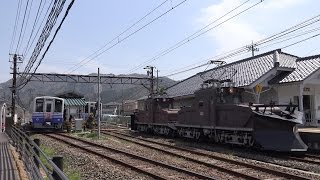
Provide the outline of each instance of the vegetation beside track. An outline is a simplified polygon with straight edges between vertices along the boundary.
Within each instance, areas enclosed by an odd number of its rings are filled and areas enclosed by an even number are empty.
[[[70,163],[66,157],[64,157],[63,162],[64,168],[63,170],[67,177],[71,180],[80,180],[81,178],[80,173],[77,171],[71,168],[70,167]],[[59,155],[56,152],[56,150],[50,147],[49,147],[42,145],[41,144],[41,148],[44,153],[50,158],[51,158],[56,155]],[[42,162],[46,167],[52,171],[53,170],[49,168],[50,166],[43,156],[40,156],[40,158]],[[45,179],[50,179],[46,177]]]

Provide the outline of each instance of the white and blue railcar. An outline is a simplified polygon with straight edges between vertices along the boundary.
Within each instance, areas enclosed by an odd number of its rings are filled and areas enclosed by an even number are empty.
[[[32,117],[32,128],[35,129],[62,129],[63,127],[64,115],[63,116],[64,110],[64,99],[56,97],[47,96],[43,96],[41,97],[36,97],[34,100],[34,107]]]

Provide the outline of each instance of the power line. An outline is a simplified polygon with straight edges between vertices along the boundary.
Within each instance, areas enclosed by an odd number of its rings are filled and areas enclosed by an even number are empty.
[[[19,44],[18,51],[20,51],[20,47],[24,40],[25,33],[28,25],[30,14],[32,8],[33,0],[31,0],[30,6],[27,11],[28,11],[28,12],[25,25],[23,31],[21,39],[21,43]]]
[[[23,18],[22,25],[19,35],[17,46],[15,52],[16,55],[17,53],[17,51],[20,43],[22,32],[24,25],[24,23],[26,15],[27,9],[29,2],[29,0],[27,0],[27,3],[25,9]]]
[[[25,58],[27,50],[29,46],[31,38],[32,38],[34,30],[37,24],[39,16],[39,11],[41,15],[44,5],[42,7],[42,4],[43,0],[41,0],[39,5],[38,8],[35,19],[33,25],[29,38],[27,42],[27,44],[23,52],[23,55]],[[40,11],[41,8],[41,13]]]
[[[271,36],[255,42],[256,45],[260,45],[268,43],[275,41],[279,39],[282,40],[277,42],[269,44],[265,46],[259,47],[261,48],[265,48],[269,46],[281,43],[307,34],[315,32],[319,30],[320,30],[320,27],[318,27],[304,31],[300,33],[299,32],[290,36],[289,34],[303,29],[313,24],[314,24],[320,20],[320,15],[316,16],[303,22],[291,27],[279,33],[275,34]],[[210,59],[222,60],[246,53],[247,50],[245,45],[241,47],[230,51],[226,53],[223,53],[212,58]],[[172,71],[174,72],[164,76],[172,76],[190,71],[204,66],[209,64],[210,63],[206,63],[184,70],[175,70],[179,72]],[[307,38],[282,47],[284,49],[305,41],[316,37],[320,35],[320,33],[315,35],[314,35]],[[223,56],[221,57],[221,55],[225,55]]]
[[[26,79],[25,78],[30,71],[37,59],[46,42],[46,41],[50,34],[52,29],[56,22],[61,12],[66,1],[67,0],[56,0],[54,3],[45,25],[40,36],[35,48],[24,71],[21,76],[19,86],[23,85],[23,80],[25,84],[26,83],[29,81]],[[75,0],[72,0],[70,4],[73,4],[73,1]]]
[[[314,35],[299,41],[293,43],[285,46],[281,48],[283,49],[287,48],[300,43],[308,40],[316,37],[320,35],[320,33]]]
[[[185,38],[172,46],[162,51],[155,56],[145,61],[139,65],[135,68],[134,68],[129,72],[132,72],[142,67],[146,64],[150,63],[160,58],[182,46],[188,43],[204,34],[221,25],[235,17],[245,12],[263,2],[263,0],[262,0],[258,2],[241,11],[234,15],[228,18],[214,26],[202,32],[201,31],[205,29],[211,25],[224,17],[237,9],[245,4],[249,2],[250,1],[246,1],[233,9],[217,19],[194,33],[186,38]]]
[[[70,10],[72,7],[74,3],[74,0],[71,0],[70,4],[69,4],[63,17],[61,21],[52,38],[50,42],[49,43],[49,44],[42,55],[42,56],[39,61],[33,72],[34,73],[35,73],[37,69],[40,65],[45,56],[52,44],[57,34],[61,28],[63,23],[64,23],[65,20],[68,15]],[[25,85],[22,85],[24,86],[19,88],[21,89],[22,88],[27,84],[31,78],[32,77],[32,73],[29,78],[26,82]],[[61,8],[60,12],[62,10],[63,6],[63,4]]]
[[[274,45],[290,40],[294,39],[298,37],[299,37],[315,32],[320,30],[320,27],[316,28],[315,28],[311,30],[307,31],[303,33],[298,34],[285,39],[284,38],[280,38],[280,39],[284,39],[283,40],[275,42],[276,43],[273,43],[260,47],[263,48],[269,47],[273,45]]]
[[[19,0],[16,14],[15,22],[14,26],[13,33],[11,40],[9,51],[9,55],[12,50],[12,47],[15,40],[16,30],[17,32],[17,27],[19,19],[20,13],[21,4],[21,0]]]
[[[135,22],[119,34],[115,37],[109,41],[97,50],[95,51],[91,54],[85,58],[75,65],[76,67],[79,63],[80,64],[91,57],[92,56],[96,55],[97,53],[103,49],[108,45],[115,41],[115,40],[119,40],[119,39],[123,34],[127,32],[131,29],[136,25],[146,18],[148,16],[158,9],[167,2],[170,0],[166,0],[164,1],[160,4],[154,8],[149,12],[141,18]],[[70,68],[66,71],[72,70],[72,68]]]
[[[27,56],[28,52],[29,52],[31,47],[35,40],[41,28],[43,23],[46,18],[45,18],[47,15],[49,11],[51,6],[53,7],[53,4],[54,0],[51,0],[51,2],[48,7],[44,16],[44,17],[41,22],[38,29],[31,42],[29,46],[26,51],[25,56]],[[45,5],[45,3],[41,11],[41,14],[43,9]]]
[[[128,35],[121,39],[117,39],[119,40],[114,44],[108,47],[108,48],[97,54],[87,61],[85,61],[87,62],[81,61],[85,63],[82,64],[80,63],[79,62],[78,67],[72,68],[71,69],[69,73],[73,72],[83,66],[96,58],[106,52],[114,47],[127,39],[140,31],[154,22],[170,12],[178,7],[187,1],[188,0],[184,0],[182,1],[160,15],[150,21],[144,25]]]

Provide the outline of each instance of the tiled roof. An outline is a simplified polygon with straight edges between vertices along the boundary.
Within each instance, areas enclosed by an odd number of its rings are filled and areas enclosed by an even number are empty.
[[[65,101],[64,102],[65,105],[68,106],[84,106],[86,105],[86,101],[85,103],[84,99],[80,98],[64,98]]]
[[[240,87],[247,86],[254,82],[259,78],[274,68],[274,55],[275,51],[279,51],[279,67],[292,68],[296,68],[296,60],[298,57],[285,53],[283,53],[279,50],[275,50],[260,55],[248,58],[228,64],[218,67],[209,70],[202,73],[199,73],[172,86],[167,89],[167,94],[171,97],[183,96],[193,94],[196,90],[200,88],[201,83],[206,79],[211,78],[224,80],[225,79],[231,79],[231,81],[235,82],[235,86]]]
[[[320,55],[316,55],[316,56],[305,57],[303,58],[297,59],[296,63],[297,65],[296,69],[287,76],[278,82],[280,83],[284,83],[301,81],[305,79],[311,75],[320,68]]]

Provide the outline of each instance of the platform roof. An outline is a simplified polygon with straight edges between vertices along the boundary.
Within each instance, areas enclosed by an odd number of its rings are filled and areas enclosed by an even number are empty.
[[[64,98],[65,101],[64,102],[65,106],[85,106],[86,104],[85,100],[81,98]]]

